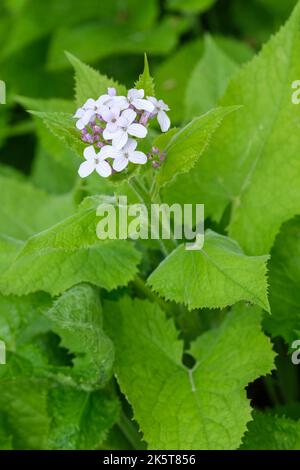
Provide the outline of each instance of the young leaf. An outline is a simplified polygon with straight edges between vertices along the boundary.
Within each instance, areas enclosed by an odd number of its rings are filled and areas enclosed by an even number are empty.
[[[282,223],[299,213],[298,189],[300,184],[300,161],[298,157],[300,150],[300,141],[296,130],[299,124],[299,108],[292,103],[292,84],[296,77],[300,77],[300,57],[298,53],[300,46],[300,4],[298,4],[290,19],[277,35],[273,37],[257,56],[233,78],[221,103],[222,107],[237,104],[244,105],[238,113],[232,113],[216,133],[211,145],[194,172],[195,179],[189,183],[197,193],[198,199],[205,202],[207,215],[219,220],[226,206],[231,203],[232,209],[229,232],[232,237],[238,240],[248,254],[262,254],[268,252]]]
[[[198,115],[200,115],[217,105],[220,99],[223,95],[230,79],[238,69],[237,64],[222,51],[211,36],[206,36],[205,41],[205,50],[203,58],[199,61],[193,71],[189,80],[186,92],[186,119],[189,120]]]
[[[273,366],[274,355],[269,339],[262,333],[260,323],[261,315],[258,309],[240,305],[236,306],[219,328],[203,335],[194,343],[190,352],[196,361],[195,367],[189,369],[182,364],[183,345],[172,321],[167,319],[157,305],[145,301],[123,298],[119,303],[108,302],[105,308],[108,331],[116,346],[116,375],[122,390],[133,407],[134,416],[142,431],[150,449],[228,449],[235,449],[239,446],[247,424],[251,419],[251,410],[245,389],[248,383],[260,376],[269,373]]]
[[[145,53],[144,58],[144,69],[143,73],[139,76],[139,78],[135,84],[135,88],[138,89],[143,89],[145,92],[145,96],[155,96],[154,80],[153,79],[150,74],[148,61],[147,56]]]
[[[285,417],[280,417],[270,413],[264,413],[255,411],[253,421],[249,423],[248,430],[243,439],[243,443],[240,449],[247,450],[300,450],[300,421],[295,421]]]
[[[175,134],[164,149],[167,155],[166,161],[162,166],[157,176],[157,180],[160,186],[170,183],[178,174],[187,173],[190,169],[194,167],[197,161],[209,144],[212,137],[216,130],[221,124],[224,118],[229,114],[237,109],[237,106],[226,108],[218,108],[214,109],[202,116],[194,119],[182,129]]]
[[[85,64],[73,55],[69,53],[65,53],[74,68],[75,72],[76,89],[76,101],[78,106],[82,106],[86,101],[87,99],[92,98],[96,99],[102,94],[106,93],[108,87],[115,87],[120,95],[126,93],[125,87],[119,84],[113,80],[101,74],[89,66]]]
[[[266,264],[269,256],[252,257],[246,256],[235,241],[225,237],[208,230],[205,235],[205,242],[203,250],[185,250],[184,244],[180,246],[167,257],[149,277],[148,284],[158,293],[167,299],[186,304],[189,309],[206,307],[213,308],[222,308],[242,300],[251,301],[269,312],[269,305],[267,295]]]

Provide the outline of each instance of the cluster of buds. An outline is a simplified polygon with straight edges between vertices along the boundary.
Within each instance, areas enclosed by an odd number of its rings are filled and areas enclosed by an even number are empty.
[[[95,170],[101,177],[109,177],[113,171],[121,173],[130,163],[137,164],[145,164],[148,160],[147,155],[137,150],[138,140],[145,138],[148,132],[147,128],[150,121],[157,117],[162,132],[166,132],[170,126],[170,120],[166,113],[170,109],[164,102],[153,97],[144,98],[144,89],[129,89],[127,96],[118,96],[114,88],[108,88],[107,94],[102,95],[96,100],[90,99],[80,108],[76,112],[74,116],[77,120],[76,126],[81,133],[81,138],[83,142],[90,145],[84,151],[85,162],[81,164],[78,172],[81,177],[87,177]],[[148,156],[152,160],[152,166],[156,168],[154,156]]]
[[[162,164],[164,161],[166,157],[166,153],[165,152],[161,152],[157,147],[153,146],[150,152],[148,152],[147,156],[150,161],[151,161],[153,169],[154,168],[159,168]]]

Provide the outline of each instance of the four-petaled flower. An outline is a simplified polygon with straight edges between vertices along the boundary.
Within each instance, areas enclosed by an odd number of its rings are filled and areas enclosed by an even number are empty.
[[[150,102],[154,105],[154,109],[153,114],[157,115],[157,118],[162,132],[167,132],[170,127],[170,120],[166,112],[170,110],[168,105],[162,100],[158,100],[154,97],[147,97]]]
[[[79,130],[83,130],[85,126],[87,126],[92,119],[97,113],[100,103],[96,100],[92,99],[88,99],[84,105],[80,108],[78,108],[74,116],[74,118],[78,119],[76,126]]]
[[[140,151],[136,151],[137,143],[134,139],[128,139],[126,145],[120,150],[119,150],[117,155],[114,160],[113,165],[113,169],[118,172],[120,172],[126,168],[129,162],[136,164],[145,164],[147,161],[147,157],[144,153]]]
[[[95,170],[99,175],[103,177],[107,177],[111,175],[112,171],[111,167],[106,159],[110,157],[115,159],[119,153],[111,146],[108,145],[101,148],[100,152],[96,153],[95,147],[91,146],[87,147],[84,151],[84,156],[86,161],[81,164],[78,171],[79,176],[83,178],[89,176]]]
[[[118,149],[122,149],[126,145],[129,135],[140,138],[144,138],[147,134],[147,129],[142,125],[134,122],[136,118],[137,113],[131,109],[124,110],[116,122],[118,128],[116,132],[111,132],[107,129],[104,130],[103,135],[104,139],[108,140],[112,140],[112,145]]]
[[[130,89],[128,92],[127,97],[124,103],[127,102],[127,106],[125,107],[132,106],[138,110],[149,111],[147,112],[152,112],[154,111],[154,107],[153,103],[149,100],[148,99],[144,99],[144,90],[140,89]],[[123,104],[122,102],[121,107]]]

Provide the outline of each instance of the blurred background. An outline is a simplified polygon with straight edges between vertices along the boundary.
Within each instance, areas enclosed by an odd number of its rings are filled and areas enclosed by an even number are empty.
[[[152,73],[157,80],[156,94],[170,104],[172,123],[177,125],[188,116],[189,112],[185,110],[185,98],[189,91],[187,80],[197,69],[198,76],[204,66],[207,80],[219,72],[209,52],[217,43],[218,49],[224,53],[227,71],[248,60],[288,17],[296,1],[291,0],[85,0],[0,0],[0,78],[7,83],[7,106],[0,106],[0,173],[9,174],[18,170],[22,173],[29,174],[34,183],[51,192],[64,192],[70,189],[75,168],[71,171],[57,158],[45,160],[45,152],[53,152],[44,148],[34,131],[36,124],[24,110],[24,101],[19,97],[73,99],[73,73],[64,52],[66,50],[128,86],[132,86],[143,66],[143,52],[147,53]],[[42,175],[51,173],[50,164],[55,167],[55,174],[61,174],[62,184],[47,182]],[[210,106],[203,82],[203,96],[197,96],[198,105],[203,102],[203,112]],[[222,79],[218,84],[220,95],[227,84]]]

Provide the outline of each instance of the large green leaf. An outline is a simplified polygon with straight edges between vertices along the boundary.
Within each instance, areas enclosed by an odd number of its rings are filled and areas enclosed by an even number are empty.
[[[223,107],[238,104],[244,105],[239,111],[230,115],[216,133],[211,145],[191,175],[191,179],[184,181],[185,185],[191,187],[199,199],[206,204],[206,214],[219,220],[229,202],[232,206],[229,228],[230,235],[238,240],[248,254],[262,254],[269,251],[281,224],[300,211],[298,192],[300,181],[300,141],[298,137],[299,109],[291,101],[291,85],[295,78],[300,76],[300,60],[298,52],[300,45],[300,5],[298,5],[285,27],[265,46],[260,54],[233,78],[221,103]]]
[[[167,299],[186,304],[189,309],[206,307],[213,308],[231,305],[241,300],[248,300],[269,311],[269,306],[267,294],[266,265],[269,256],[249,257],[244,254],[237,243],[233,240],[210,231],[206,231],[205,236],[205,242],[202,250],[185,250],[184,244],[180,246],[167,257],[150,276],[148,283],[156,291]]]
[[[300,247],[299,239],[300,233],[300,218],[298,217],[286,223],[285,223],[275,241],[274,247],[271,252],[271,259],[269,263],[269,295],[272,315],[265,319],[265,326],[273,337],[282,336],[289,345],[292,341],[299,338],[300,324]]]
[[[43,230],[71,215],[74,210],[74,205],[71,195],[55,196],[49,195],[45,192],[35,188],[29,183],[13,179],[0,176],[1,194],[0,221],[0,231],[6,235],[24,240],[35,233]]]
[[[98,239],[96,233],[97,221],[96,212],[99,202],[93,200],[87,201],[77,213],[49,229],[39,233],[30,238],[21,248],[12,264],[5,270],[0,279],[0,289],[2,293],[9,294],[25,295],[40,290],[56,295],[76,284],[82,282],[89,282],[103,288],[110,290],[122,285],[126,285],[135,275],[137,271],[137,266],[140,260],[140,254],[128,240],[107,240],[103,241]]]
[[[116,346],[116,375],[122,390],[133,407],[134,415],[144,435],[145,440],[151,449],[234,449],[239,446],[247,424],[251,419],[251,410],[245,389],[246,385],[261,375],[267,374],[272,369],[274,356],[269,340],[261,332],[260,322],[261,316],[259,310],[245,306],[237,306],[218,329],[210,331],[202,336],[193,344],[190,352],[196,361],[192,369],[185,368],[182,361],[183,346],[172,321],[167,319],[157,305],[144,301],[123,298],[119,303],[109,302],[105,307],[108,330]]]
[[[254,420],[248,426],[248,430],[243,439],[243,444],[241,449],[246,450],[300,450],[300,421],[295,421],[289,418],[276,416],[271,413],[264,413],[256,411],[254,414]]]
[[[237,64],[220,49],[212,37],[207,36],[205,40],[205,50],[203,58],[198,62],[192,73],[188,83],[186,94],[186,119],[190,119],[207,111],[217,105],[219,100],[223,95],[230,79],[238,69]]]

